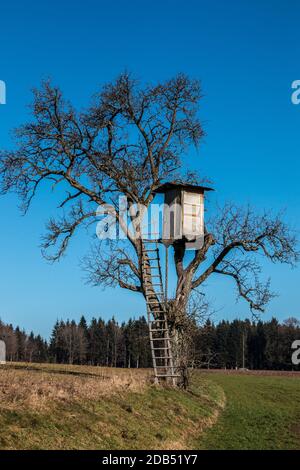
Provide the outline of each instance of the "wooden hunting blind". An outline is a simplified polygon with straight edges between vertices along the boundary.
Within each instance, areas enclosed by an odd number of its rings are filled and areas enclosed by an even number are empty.
[[[202,248],[204,237],[204,193],[213,189],[207,187],[189,184],[185,184],[174,182],[168,182],[156,188],[155,193],[164,195],[162,230],[150,234],[156,237],[144,238],[142,244],[142,272],[143,284],[146,301],[151,351],[153,363],[155,382],[165,381],[175,386],[180,376],[174,355],[167,308],[168,296],[168,247],[181,240],[187,249],[196,250]],[[163,284],[160,256],[160,251],[158,243],[162,243],[166,246],[165,267],[165,283]],[[150,224],[152,229],[154,225],[151,220]]]
[[[185,184],[173,182],[169,182],[162,185],[156,189],[155,193],[159,193],[164,194],[164,201],[163,222],[162,237],[161,242],[167,246],[173,245],[177,240],[184,240],[186,243],[186,248],[195,250],[202,247],[204,236],[204,195],[205,191],[210,191],[213,189],[208,187],[189,184]]]

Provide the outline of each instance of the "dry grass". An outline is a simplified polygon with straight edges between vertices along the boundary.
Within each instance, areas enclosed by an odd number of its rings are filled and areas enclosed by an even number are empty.
[[[58,402],[71,402],[84,400],[95,401],[102,397],[125,392],[142,392],[150,382],[150,370],[130,370],[83,366],[72,366],[66,365],[9,363],[4,366],[0,366],[0,398],[1,406],[12,408],[28,407],[36,410],[47,407]]]
[[[94,367],[11,363],[0,367],[0,449],[175,449],[194,448],[195,442],[204,431],[215,423],[224,406],[224,394],[221,388],[202,378],[197,374],[189,391],[182,391],[172,388],[151,386],[151,370],[117,369]]]

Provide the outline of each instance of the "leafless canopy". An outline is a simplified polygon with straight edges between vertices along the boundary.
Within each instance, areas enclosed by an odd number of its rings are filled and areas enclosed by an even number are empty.
[[[64,253],[72,236],[80,226],[94,222],[97,206],[101,204],[112,204],[121,230],[125,223],[116,205],[119,195],[126,195],[129,206],[142,203],[147,208],[153,199],[155,189],[164,181],[197,181],[193,175],[185,172],[182,157],[191,145],[198,145],[203,135],[203,130],[197,115],[201,95],[199,83],[181,74],[163,83],[143,88],[125,72],[114,82],[105,86],[95,97],[91,106],[86,110],[78,112],[64,99],[60,90],[46,81],[34,94],[32,108],[33,120],[16,130],[17,150],[0,152],[1,194],[11,191],[17,192],[22,201],[22,210],[27,210],[40,185],[48,182],[53,187],[60,187],[61,200],[59,207],[62,213],[58,219],[49,221],[43,243],[46,256],[57,261]],[[279,216],[273,216],[266,213],[259,216],[249,208],[241,209],[229,205],[218,211],[215,220],[208,224],[203,247],[188,265],[184,264],[184,244],[175,245],[174,256],[178,280],[175,299],[172,304],[176,312],[185,310],[190,293],[201,286],[211,274],[228,275],[236,284],[239,296],[243,296],[253,310],[262,310],[270,298],[269,284],[262,284],[259,280],[259,257],[250,255],[263,255],[272,261],[292,264],[297,261],[296,242],[295,237]],[[93,283],[109,285],[118,284],[123,288],[144,293],[141,265],[141,240],[129,230],[125,244],[111,242],[99,245],[85,263]],[[204,260],[211,260],[209,267],[202,268]],[[138,224],[134,230],[141,230]]]

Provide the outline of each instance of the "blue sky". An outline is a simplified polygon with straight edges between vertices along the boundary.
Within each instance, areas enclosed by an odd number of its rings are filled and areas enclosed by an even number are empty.
[[[0,52],[0,78],[7,84],[7,104],[0,106],[0,148],[12,146],[10,130],[27,119],[32,87],[38,85],[42,78],[51,76],[77,106],[85,106],[95,91],[126,68],[142,80],[151,81],[166,79],[181,71],[201,80],[204,94],[200,111],[207,135],[198,152],[190,152],[194,165],[213,180],[216,191],[210,198],[210,203],[229,200],[244,204],[250,203],[259,208],[286,209],[289,222],[298,230],[300,197],[299,182],[300,167],[299,152],[300,106],[291,104],[291,82],[300,78],[298,45],[300,40],[300,4],[297,0],[205,1],[201,0],[169,1],[115,1],[91,0],[73,2],[52,0],[38,3],[31,0],[25,2],[13,1],[1,3]],[[0,198],[1,223],[0,242],[0,318],[48,336],[56,318],[101,315],[107,319],[114,314],[120,320],[145,312],[142,297],[119,290],[103,290],[85,285],[78,261],[88,248],[89,240],[83,235],[74,240],[66,257],[58,264],[50,265],[41,257],[39,245],[45,222],[55,211],[55,202],[50,194],[42,191],[26,217],[20,216],[15,196]],[[265,318],[275,315],[281,320],[291,315],[299,317],[298,288],[300,270],[264,263],[264,275],[272,277],[272,285],[279,295],[268,307]],[[230,281],[213,278],[207,285],[208,294],[218,308],[215,318],[245,317],[249,311],[243,301],[236,304],[234,290]]]

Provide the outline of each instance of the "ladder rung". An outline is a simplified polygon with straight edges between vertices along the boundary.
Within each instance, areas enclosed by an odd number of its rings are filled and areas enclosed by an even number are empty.
[[[164,294],[164,292],[162,291],[156,291],[153,287],[153,289],[151,288],[150,290],[150,286],[148,289],[148,286],[145,286],[147,290],[147,291],[146,295],[149,296],[154,295],[159,293],[160,294]],[[157,287],[161,287],[162,289],[162,286],[158,285],[157,286]]]
[[[169,331],[167,327],[164,324],[164,326],[160,328],[160,327],[153,329],[149,328],[150,333],[154,333],[167,332]]]
[[[164,321],[165,322],[168,320],[160,320],[162,321],[158,320],[160,324],[161,323]],[[165,312],[161,312],[157,311],[154,313],[163,313]],[[150,313],[152,316],[153,312],[148,312],[148,316]]]
[[[150,324],[159,322],[160,323],[168,321],[164,319],[158,319],[156,320],[150,320],[149,322]]]
[[[155,350],[166,350],[171,348],[168,347],[158,347],[154,348],[151,349]]]
[[[150,285],[155,286],[160,286],[163,284],[159,283],[150,283]]]
[[[148,331],[153,332],[161,332],[168,331],[168,329],[166,328],[162,328],[164,329],[151,329]]]
[[[153,333],[150,329],[150,333],[152,336],[152,338],[156,340],[156,339],[165,340],[169,341],[170,339],[169,337],[159,338],[157,336],[153,337]],[[157,330],[155,333],[159,333],[158,332],[160,333],[162,331],[163,333],[167,333],[169,331],[166,329],[162,330]]]
[[[166,338],[151,338],[151,341],[167,341],[170,339]]]
[[[181,377],[180,375],[172,374],[156,374],[156,376],[157,378],[162,377],[172,377],[177,378]]]

